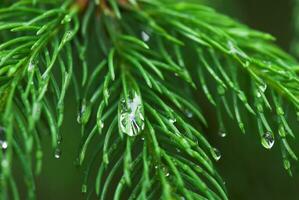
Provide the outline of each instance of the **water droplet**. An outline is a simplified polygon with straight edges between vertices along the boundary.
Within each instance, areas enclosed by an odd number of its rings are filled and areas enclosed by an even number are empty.
[[[256,97],[259,98],[262,96],[260,91],[256,91]]]
[[[6,138],[5,133],[5,129],[2,127],[0,127],[0,145],[1,149],[5,151],[7,149],[8,145],[8,144],[5,138]]]
[[[30,60],[28,66],[28,70],[27,68],[28,72],[32,72],[34,70],[35,66],[35,64],[33,60]]]
[[[74,33],[73,31],[68,31],[66,32],[65,33],[63,38],[63,42],[66,43],[67,42],[73,37]]]
[[[143,137],[141,137],[141,140],[144,141],[146,139]]]
[[[65,16],[61,22],[63,24],[71,21],[71,16],[69,14],[65,15]]]
[[[223,130],[219,130],[218,135],[223,138],[227,136],[227,133]]]
[[[155,165],[154,168],[157,169],[158,169],[158,165]]]
[[[108,164],[109,162],[108,153],[105,152],[103,156],[103,160],[105,164]]]
[[[54,153],[54,157],[57,159],[59,159],[60,158],[62,153],[60,148],[56,148]]]
[[[188,109],[185,110],[185,114],[188,118],[192,118],[193,117],[193,113]]]
[[[179,153],[182,151],[178,148],[176,148],[176,151]]]
[[[8,143],[5,141],[0,141],[0,143],[2,150],[6,150],[8,146]]]
[[[128,100],[126,101],[121,100],[119,103],[119,119],[118,117],[119,123],[120,131],[130,136],[135,136],[139,134],[142,130],[144,130],[145,123],[144,122],[144,111],[142,102],[140,94],[139,96],[136,91],[131,91],[126,99]]]
[[[7,159],[5,158],[3,158],[1,162],[1,166],[4,168],[7,168],[9,165],[9,163]]]
[[[86,102],[86,101],[84,98],[81,102],[80,110],[79,110],[77,118],[77,122],[80,124],[86,124],[88,122],[91,112],[91,107],[90,103]]]
[[[169,118],[169,122],[173,124],[174,123],[176,122],[176,118]]]
[[[62,140],[62,138],[61,134],[58,134],[57,137],[57,144],[61,144]]]
[[[211,151],[211,153],[213,157],[216,161],[220,160],[221,156],[221,152],[216,148],[212,148]]]
[[[245,133],[245,128],[244,123],[240,122],[238,124],[240,129],[242,133]]]
[[[102,120],[98,120],[97,123],[99,130],[100,134],[101,133],[103,128],[104,128],[104,122]]]
[[[245,67],[249,67],[250,66],[250,62],[249,61],[245,61],[244,65]]]
[[[171,174],[168,172],[164,175],[167,177]]]
[[[262,136],[261,142],[263,146],[267,149],[271,149],[273,146],[275,142],[275,141],[274,137],[272,133],[268,131],[269,132],[264,133]]]
[[[228,47],[229,53],[232,55],[238,55],[244,58],[248,58],[248,57],[244,52],[239,49],[238,48],[234,43],[233,41],[228,41],[227,45]]]
[[[263,83],[258,86],[258,87],[260,91],[264,93],[265,92],[267,88],[267,84],[265,83]]]
[[[141,37],[144,42],[148,42],[150,39],[150,38],[149,34],[144,31],[141,32]]]
[[[81,188],[82,193],[86,193],[87,191],[87,185],[85,184],[83,184]]]
[[[277,106],[277,114],[281,116],[285,115],[284,114],[283,108],[279,106],[278,108]]]

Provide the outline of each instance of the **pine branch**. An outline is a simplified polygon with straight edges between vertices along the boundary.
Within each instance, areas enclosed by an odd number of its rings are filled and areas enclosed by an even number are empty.
[[[82,192],[88,193],[87,198],[91,198],[95,195],[101,199],[181,199],[228,199],[224,183],[218,174],[210,157],[217,161],[221,156],[220,152],[205,139],[203,131],[208,124],[201,105],[196,98],[196,93],[201,92],[216,109],[221,137],[226,135],[224,117],[228,116],[235,120],[244,134],[247,130],[248,114],[257,119],[257,127],[262,145],[269,150],[276,142],[280,143],[284,166],[290,174],[291,159],[298,159],[286,140],[294,135],[292,129],[288,124],[285,108],[290,105],[297,111],[299,105],[298,90],[297,62],[291,57],[273,44],[274,38],[268,34],[255,31],[228,18],[203,5],[184,2],[178,3],[172,0],[106,1],[65,1],[61,7],[61,1],[38,0],[34,1],[22,0],[0,9],[1,51],[0,72],[1,78],[0,93],[1,127],[0,131],[2,151],[0,155],[2,177],[0,195],[5,199],[13,195],[13,199],[19,199],[16,185],[10,167],[15,156],[21,162],[28,191],[28,199],[35,199],[34,175],[40,173],[42,162],[42,155],[40,137],[42,123],[49,127],[52,143],[56,158],[60,157],[61,134],[59,129],[63,121],[64,100],[70,84],[74,87],[79,106],[77,121],[81,126],[82,139],[78,162],[85,170]]]

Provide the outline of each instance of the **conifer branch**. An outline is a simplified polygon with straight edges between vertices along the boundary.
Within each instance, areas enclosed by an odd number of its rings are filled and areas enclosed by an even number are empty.
[[[86,170],[81,191],[88,194],[87,199],[96,196],[101,199],[181,199],[228,199],[224,184],[217,172],[211,157],[217,161],[221,156],[220,151],[214,147],[205,139],[203,129],[210,124],[206,119],[203,108],[196,97],[196,93],[201,92],[216,110],[219,124],[220,135],[225,136],[226,132],[223,117],[228,116],[235,120],[244,134],[247,130],[248,114],[255,118],[261,143],[266,149],[271,149],[274,143],[280,143],[284,166],[291,175],[291,161],[298,159],[286,140],[295,136],[288,122],[285,105],[290,105],[297,111],[299,107],[299,78],[297,74],[298,63],[291,57],[273,44],[274,39],[271,35],[252,30],[244,26],[204,5],[170,0],[147,0],[73,1],[21,0],[7,6],[6,2],[0,12],[0,57],[0,113],[1,174],[2,178],[0,194],[5,200],[12,195],[14,199],[19,199],[16,184],[10,167],[16,158],[21,162],[28,191],[28,199],[35,199],[35,189],[34,176],[40,173],[42,164],[41,131],[40,127],[44,122],[49,128],[56,159],[60,157],[61,134],[59,130],[63,122],[64,100],[70,84],[74,87],[79,106],[77,120],[81,127],[81,145],[77,163]]]

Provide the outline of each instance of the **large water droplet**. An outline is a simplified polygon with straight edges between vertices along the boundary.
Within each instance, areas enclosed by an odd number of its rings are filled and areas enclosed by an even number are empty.
[[[271,149],[273,146],[275,142],[275,141],[274,137],[272,133],[268,131],[269,132],[264,133],[262,136],[261,142],[263,146],[267,149]]]
[[[136,91],[131,91],[128,95],[128,97],[123,97],[121,98],[126,99],[125,101],[121,100],[119,103],[119,116],[118,114],[119,125],[120,131],[130,136],[135,136],[139,134],[142,130],[144,130],[145,123],[144,122],[144,111],[142,103],[141,96],[138,95]]]
[[[150,35],[144,31],[141,32],[141,37],[144,42],[148,42],[150,39]]]
[[[60,158],[62,153],[60,148],[56,148],[54,153],[54,157],[57,159],[59,159]]]
[[[213,157],[216,161],[220,160],[221,156],[221,152],[216,148],[212,148],[211,151],[211,153]]]
[[[81,103],[80,109],[78,113],[77,120],[78,123],[81,124],[86,124],[88,122],[91,112],[91,105],[89,103],[88,104],[84,98]]]

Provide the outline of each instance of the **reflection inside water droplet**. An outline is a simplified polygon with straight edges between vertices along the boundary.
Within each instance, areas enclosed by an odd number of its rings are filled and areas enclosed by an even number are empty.
[[[262,136],[261,142],[264,148],[265,147],[267,149],[271,149],[273,146],[275,142],[275,141],[274,137],[272,133],[268,131],[269,132],[264,133]]]
[[[62,153],[60,148],[56,148],[54,153],[54,157],[57,159],[59,159],[60,158]]]
[[[144,42],[148,42],[150,39],[150,38],[149,34],[144,31],[141,32],[141,37]]]
[[[127,98],[122,97],[124,98],[119,102],[119,125],[121,132],[122,132],[130,136],[135,136],[139,134],[142,130],[144,130],[145,123],[144,122],[144,112],[142,103],[141,98],[135,91],[131,91]]]
[[[223,138],[227,136],[227,133],[223,130],[219,130],[218,135]]]

